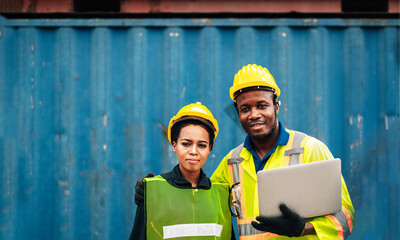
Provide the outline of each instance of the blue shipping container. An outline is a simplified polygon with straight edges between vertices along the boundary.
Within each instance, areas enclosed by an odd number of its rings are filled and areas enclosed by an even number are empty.
[[[136,207],[133,201],[134,186],[137,179],[149,172],[161,173],[170,170],[177,162],[166,135],[167,122],[184,104],[199,101],[208,106],[220,123],[220,133],[204,169],[210,177],[220,161],[230,149],[243,141],[245,136],[229,97],[229,90],[236,72],[244,65],[254,63],[267,67],[275,78],[282,91],[279,117],[287,128],[302,131],[325,142],[335,157],[342,158],[342,171],[356,211],[356,224],[350,239],[397,239],[400,234],[400,150],[399,23],[398,19],[199,19],[5,19],[0,16],[0,239],[128,239],[132,225]]]

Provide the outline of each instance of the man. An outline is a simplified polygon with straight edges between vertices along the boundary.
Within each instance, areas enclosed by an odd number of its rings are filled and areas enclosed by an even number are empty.
[[[230,89],[230,96],[233,101],[243,128],[247,134],[243,144],[238,146],[225,156],[212,176],[211,179],[217,182],[228,183],[232,186],[233,203],[238,225],[240,240],[265,239],[288,239],[288,237],[297,237],[301,239],[345,239],[352,231],[354,223],[354,210],[343,177],[342,180],[342,211],[334,214],[308,219],[303,219],[284,204],[280,206],[282,216],[274,218],[259,217],[259,201],[256,193],[257,183],[257,172],[261,170],[283,167],[296,164],[300,164],[324,160],[334,159],[327,146],[320,141],[303,133],[286,129],[278,119],[280,90],[272,76],[266,68],[254,64],[245,66],[235,75],[233,85]],[[140,196],[136,193],[134,201],[140,201]]]
[[[235,75],[233,85],[230,89],[230,96],[233,101],[243,128],[247,134],[244,143],[233,150],[223,159],[211,178],[218,182],[227,182],[232,185],[234,204],[238,225],[240,239],[285,239],[289,237],[299,237],[303,239],[344,239],[351,233],[354,222],[354,210],[345,183],[342,177],[342,211],[332,215],[328,215],[306,220],[301,217],[283,204],[280,207],[283,216],[272,218],[258,217],[258,197],[256,193],[257,183],[257,171],[323,160],[334,159],[326,145],[314,138],[299,132],[285,129],[282,122],[278,120],[279,106],[278,98],[280,94],[280,90],[272,76],[266,68],[254,64],[245,66]]]

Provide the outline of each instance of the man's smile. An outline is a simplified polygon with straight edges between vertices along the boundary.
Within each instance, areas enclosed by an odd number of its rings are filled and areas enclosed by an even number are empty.
[[[259,122],[259,121],[257,122],[252,122],[248,124],[249,128],[256,130],[257,130],[266,124],[263,122]]]

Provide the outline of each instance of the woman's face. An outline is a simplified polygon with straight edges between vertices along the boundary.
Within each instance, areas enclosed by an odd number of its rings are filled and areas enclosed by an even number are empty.
[[[178,137],[177,142],[173,142],[173,149],[176,154],[179,161],[179,167],[182,174],[184,176],[188,174],[199,173],[201,168],[204,164],[211,150],[210,145],[209,135],[207,131],[202,126],[196,125],[187,125],[181,129],[180,133]]]

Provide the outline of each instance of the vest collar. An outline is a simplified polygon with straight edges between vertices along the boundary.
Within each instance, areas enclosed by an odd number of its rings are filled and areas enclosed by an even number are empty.
[[[277,141],[273,149],[264,156],[263,159],[260,159],[254,148],[254,144],[253,144],[249,135],[246,136],[243,147],[247,149],[253,156],[255,167],[256,172],[263,169],[266,163],[269,158],[275,151],[278,145],[286,145],[289,139],[289,134],[280,120],[278,120],[280,128],[279,129],[279,133]]]
[[[197,187],[192,187],[192,185],[189,181],[182,177],[182,175],[179,169],[179,164],[174,167],[172,171],[167,173],[161,174],[162,177],[167,180],[167,182],[173,186],[178,188],[189,189],[209,189],[211,188],[211,184],[210,180],[206,175],[202,169],[200,171],[200,178]]]

